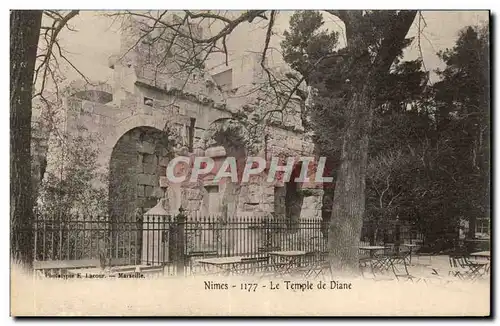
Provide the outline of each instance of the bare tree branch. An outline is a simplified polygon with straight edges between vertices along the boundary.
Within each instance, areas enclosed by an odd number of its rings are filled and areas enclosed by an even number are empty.
[[[64,16],[56,11],[44,11],[49,17],[53,18],[53,22],[51,26],[45,29],[44,37],[47,43],[46,52],[41,63],[35,69],[35,74],[34,81],[35,83],[39,75],[39,73],[43,68],[43,73],[41,83],[41,87],[38,93],[34,97],[41,95],[44,91],[46,82],[47,75],[50,74],[49,60],[54,57],[54,47],[57,43],[59,33],[61,32],[63,28],[67,26],[68,22],[80,12],[77,10],[72,10]],[[77,68],[75,67],[72,65],[73,68]]]
[[[178,35],[184,38],[188,39],[192,39],[193,42],[202,44],[205,43],[212,43],[216,42],[221,39],[225,36],[229,35],[237,26],[244,22],[251,22],[254,18],[258,17],[262,18],[266,10],[251,10],[242,14],[238,17],[234,19],[229,22],[215,35],[211,37],[207,38],[202,38],[192,37],[189,35],[180,31],[179,30]],[[157,22],[167,28],[175,32],[177,32],[172,25],[162,21],[158,18],[135,12],[127,12],[128,15],[140,17]],[[197,18],[214,18],[220,20],[224,22],[227,18],[209,13],[204,12],[197,14]],[[188,14],[185,15],[189,18]]]

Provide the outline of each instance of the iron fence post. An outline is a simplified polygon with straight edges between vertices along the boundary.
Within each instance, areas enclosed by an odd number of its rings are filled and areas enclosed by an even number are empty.
[[[185,273],[186,262],[185,243],[185,233],[186,215],[184,214],[184,210],[181,206],[179,209],[179,214],[176,216],[174,225],[173,242],[173,247],[172,258],[174,267],[177,275],[184,275]]]
[[[138,209],[136,212],[136,235],[135,244],[136,252],[134,253],[135,259],[134,258],[135,264],[141,264],[142,259],[143,241],[142,237],[143,235],[143,214],[142,209]]]

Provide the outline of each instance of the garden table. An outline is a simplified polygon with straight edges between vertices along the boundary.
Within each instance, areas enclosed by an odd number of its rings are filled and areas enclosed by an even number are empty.
[[[491,252],[489,251],[483,251],[479,252],[471,253],[470,256],[476,258],[485,258],[489,261],[491,258]],[[490,263],[488,262],[484,267],[485,272],[488,274],[489,274],[490,270]]]
[[[221,275],[228,275],[232,273],[236,273],[238,271],[238,267],[242,265],[248,264],[253,261],[250,259],[259,258],[267,258],[265,257],[254,257],[234,256],[229,257],[225,257],[209,258],[197,260],[197,263],[201,264],[205,267],[205,271],[207,266],[215,266]]]
[[[384,246],[360,246],[359,248],[360,250],[369,251],[370,255],[370,258],[374,258],[376,252],[381,250],[385,250],[387,248]]]
[[[294,267],[299,267],[300,263],[302,257],[306,256],[306,251],[291,250],[289,251],[274,251],[267,253],[276,260],[277,260],[277,264],[275,264],[275,271],[282,275],[289,274]]]
[[[470,256],[475,257],[481,257],[490,259],[491,258],[491,254],[490,251],[483,251],[479,252],[471,253]]]

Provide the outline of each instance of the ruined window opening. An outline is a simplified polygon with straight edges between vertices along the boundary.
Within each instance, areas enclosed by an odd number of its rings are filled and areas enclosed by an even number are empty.
[[[146,97],[144,97],[144,104],[148,106],[153,107],[153,99]]]
[[[188,147],[190,152],[193,152],[194,140],[194,134],[195,130],[196,118],[190,118],[190,124],[188,132]]]

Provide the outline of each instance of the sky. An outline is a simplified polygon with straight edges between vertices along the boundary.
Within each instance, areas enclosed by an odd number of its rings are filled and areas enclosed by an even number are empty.
[[[81,11],[79,15],[71,20],[71,26],[78,31],[74,32],[65,30],[60,36],[64,48],[69,52],[67,56],[86,76],[95,81],[104,81],[112,79],[112,71],[108,66],[108,58],[112,55],[120,52],[120,39],[119,24],[103,12],[91,11]],[[453,46],[458,36],[458,31],[466,26],[488,22],[488,11],[424,11],[422,14],[421,29],[423,28],[420,41],[424,62],[427,70],[430,71],[443,66],[435,53]],[[231,66],[236,66],[246,54],[261,52],[264,45],[265,33],[265,25],[259,26],[245,24],[236,29],[228,40]],[[271,45],[279,49],[280,35],[287,27],[291,11],[283,11],[278,15],[274,30],[275,34],[272,39]],[[331,30],[342,31],[343,27],[339,19],[325,13],[325,27]],[[237,69],[233,69],[233,78],[241,80],[241,83],[248,82],[249,75],[248,66],[242,65]],[[416,39],[413,44],[406,50],[404,59],[411,60],[420,56]],[[418,20],[416,19],[407,36],[416,36],[418,29]],[[78,78],[78,74],[72,70],[67,70],[68,79]],[[211,65],[217,68],[222,66],[214,63],[219,59],[213,59]],[[431,81],[436,81],[436,76],[431,73]],[[219,69],[227,69],[225,66]]]

